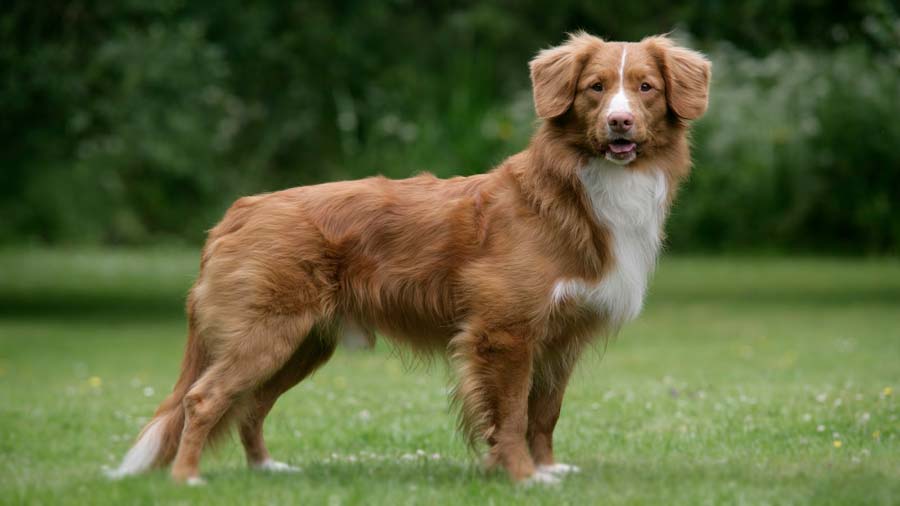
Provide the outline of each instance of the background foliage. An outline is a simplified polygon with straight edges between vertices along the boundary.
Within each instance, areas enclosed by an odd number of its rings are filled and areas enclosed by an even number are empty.
[[[566,31],[582,28],[610,39],[633,39],[674,29],[676,37],[712,56],[715,76],[710,114],[697,124],[694,176],[684,189],[669,226],[673,250],[796,250],[887,254],[900,252],[900,23],[895,4],[887,0],[836,2],[817,0],[648,2],[428,2],[278,2],[151,0],[90,1],[5,1],[0,24],[0,242],[137,244],[199,241],[235,196],[314,182],[382,173],[400,178],[425,169],[442,176],[481,172],[525,146],[534,125],[526,63],[537,50],[559,42]]]

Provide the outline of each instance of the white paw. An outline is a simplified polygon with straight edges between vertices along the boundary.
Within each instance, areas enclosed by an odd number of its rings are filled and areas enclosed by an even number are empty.
[[[538,466],[538,472],[544,472],[559,476],[571,473],[578,473],[582,470],[577,466],[563,463],[554,463],[556,464]]]
[[[274,459],[268,459],[260,463],[254,464],[251,466],[256,470],[272,472],[299,472],[300,468],[292,466],[286,463],[273,460]]]
[[[206,481],[202,478],[198,476],[193,476],[195,477],[189,477],[186,481],[185,483],[189,486],[201,486],[206,485]]]
[[[523,481],[523,486],[529,487],[537,484],[540,485],[556,485],[560,483],[560,479],[557,475],[538,469],[532,476]]]

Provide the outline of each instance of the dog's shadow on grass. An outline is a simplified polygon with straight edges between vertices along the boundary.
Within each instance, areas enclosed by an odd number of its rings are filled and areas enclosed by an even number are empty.
[[[497,471],[487,473],[477,463],[460,460],[442,459],[440,460],[400,461],[331,461],[308,462],[299,464],[299,471],[286,472],[251,471],[245,468],[223,469],[212,470],[204,475],[211,485],[236,479],[245,480],[251,475],[254,481],[285,482],[313,482],[317,484],[344,484],[362,480],[388,484],[405,485],[424,484],[449,486],[466,484],[474,482],[491,483],[509,483],[505,473]]]

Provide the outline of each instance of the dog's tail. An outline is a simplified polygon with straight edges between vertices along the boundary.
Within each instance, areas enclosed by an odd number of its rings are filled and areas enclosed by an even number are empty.
[[[206,351],[192,321],[190,325],[180,376],[171,393],[160,405],[151,421],[142,429],[135,443],[125,456],[118,468],[105,472],[109,478],[118,478],[138,474],[153,468],[167,465],[174,459],[179,443],[185,419],[185,414],[182,401],[192,385],[199,377],[208,364]]]

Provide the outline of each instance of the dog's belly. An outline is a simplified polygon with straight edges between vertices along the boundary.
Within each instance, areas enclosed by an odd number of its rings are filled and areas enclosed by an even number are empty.
[[[453,336],[459,331],[452,314],[448,314],[444,307],[422,307],[423,298],[408,294],[401,300],[387,301],[376,307],[358,308],[344,313],[344,324],[341,329],[342,339],[368,343],[374,342],[376,333],[383,337],[423,351],[430,351],[444,348]]]

